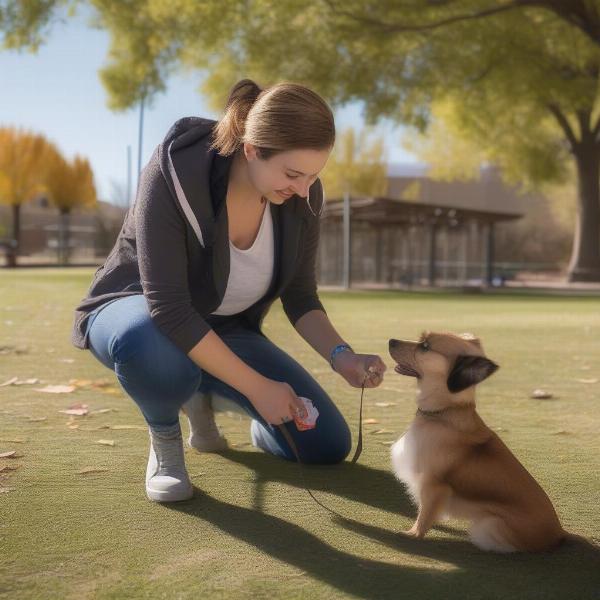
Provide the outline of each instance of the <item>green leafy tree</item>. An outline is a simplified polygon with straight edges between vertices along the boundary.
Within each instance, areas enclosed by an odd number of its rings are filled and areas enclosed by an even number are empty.
[[[570,280],[600,280],[600,124],[598,106],[598,80],[600,61],[600,0],[427,0],[420,2],[393,0],[292,0],[240,2],[233,1],[157,0],[89,0],[97,15],[96,24],[111,31],[110,59],[102,74],[113,107],[125,108],[164,89],[166,78],[174,68],[192,68],[206,74],[202,90],[221,107],[228,89],[240,77],[251,77],[265,84],[285,78],[310,85],[335,105],[356,100],[364,101],[366,117],[372,123],[384,116],[426,131],[433,121],[437,103],[445,103],[468,142],[492,160],[499,162],[510,176],[527,182],[558,181],[566,176],[565,158],[573,158],[578,190],[578,215],[569,270]],[[64,6],[59,0],[29,0],[25,3],[12,0],[0,15],[0,27],[9,45],[37,44]]]
[[[350,128],[338,134],[335,147],[321,176],[326,194],[328,198],[339,198],[347,192],[353,195],[375,196],[385,194],[387,186],[386,167],[387,163],[382,138],[373,138],[372,132],[364,130],[357,134],[354,129]]]

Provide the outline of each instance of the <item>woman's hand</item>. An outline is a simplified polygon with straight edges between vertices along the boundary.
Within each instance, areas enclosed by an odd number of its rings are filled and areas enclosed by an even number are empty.
[[[264,378],[264,379],[256,390],[247,397],[265,421],[271,424],[276,425],[291,421],[296,415],[302,419],[306,417],[306,409],[303,403],[287,383]]]
[[[338,353],[333,360],[333,364],[334,370],[340,374],[351,386],[361,388],[364,382],[365,388],[373,388],[379,386],[383,380],[383,375],[387,368],[379,356],[375,355],[360,354],[356,354],[350,351],[344,351]]]

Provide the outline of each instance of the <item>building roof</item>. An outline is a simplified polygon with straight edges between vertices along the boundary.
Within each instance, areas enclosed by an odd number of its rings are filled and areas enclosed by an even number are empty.
[[[497,212],[493,211],[453,207],[446,205],[425,204],[418,202],[400,200],[382,197],[372,198],[351,198],[351,206],[352,220],[367,222],[377,225],[390,225],[407,224],[411,225],[426,224],[441,224],[452,227],[466,221],[473,220],[483,223],[491,223],[514,220],[523,217],[522,213]],[[340,220],[343,216],[343,200],[329,200],[326,204],[323,214],[324,219]]]

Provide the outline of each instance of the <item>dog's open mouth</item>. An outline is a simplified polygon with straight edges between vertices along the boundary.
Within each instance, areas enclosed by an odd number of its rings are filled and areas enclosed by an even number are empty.
[[[415,370],[408,366],[400,363],[399,363],[395,366],[394,370],[398,373],[402,375],[419,378],[419,373]]]

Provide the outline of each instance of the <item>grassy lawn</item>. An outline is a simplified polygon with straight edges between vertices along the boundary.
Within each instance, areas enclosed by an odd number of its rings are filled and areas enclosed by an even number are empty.
[[[457,521],[433,530],[424,541],[407,539],[397,533],[411,525],[416,512],[389,470],[389,446],[405,429],[414,416],[414,381],[389,371],[380,389],[365,392],[365,418],[378,420],[365,426],[364,452],[357,466],[310,467],[305,477],[319,499],[350,519],[336,522],[303,491],[298,466],[263,454],[249,445],[249,421],[229,412],[217,416],[233,448],[222,455],[202,455],[186,449],[187,466],[197,491],[192,501],[165,506],[147,501],[143,485],[149,440],[138,407],[122,393],[112,372],[69,343],[73,307],[85,294],[93,269],[54,270],[0,271],[0,380],[38,378],[40,384],[0,387],[0,453],[16,450],[21,457],[0,459],[0,467],[19,465],[15,470],[0,472],[0,516],[0,598],[204,598],[302,598],[487,599],[600,599],[600,551],[573,543],[551,554],[498,556],[478,551],[465,537],[465,524]],[[479,411],[548,492],[566,529],[600,541],[600,299],[547,297],[358,293],[322,293],[324,304],[341,334],[359,351],[380,353],[389,367],[393,364],[386,350],[388,337],[413,338],[423,329],[476,332],[482,339],[487,352],[502,368],[479,389]],[[277,303],[266,321],[265,332],[311,370],[340,407],[355,432],[357,426],[359,391],[348,386],[293,331]],[[41,393],[34,388],[68,383],[72,379],[92,381],[67,394]],[[71,417],[59,412],[75,402],[86,403],[93,414]],[[554,396],[549,400],[529,399],[534,388],[548,389]],[[100,439],[114,441],[114,446],[96,443]],[[91,466],[96,472],[80,473]]]

